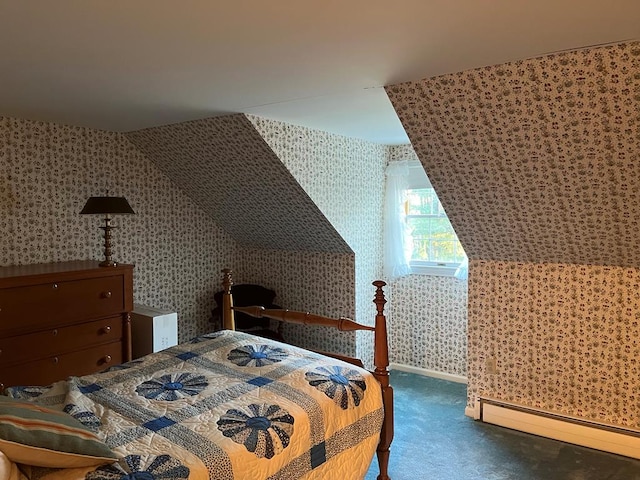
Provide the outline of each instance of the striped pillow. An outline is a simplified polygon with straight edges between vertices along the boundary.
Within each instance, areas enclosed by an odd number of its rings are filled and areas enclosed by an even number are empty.
[[[29,465],[56,468],[90,467],[115,462],[118,458],[95,434],[88,430],[78,421],[66,413],[53,410],[31,403],[0,396],[0,450],[12,461]]]

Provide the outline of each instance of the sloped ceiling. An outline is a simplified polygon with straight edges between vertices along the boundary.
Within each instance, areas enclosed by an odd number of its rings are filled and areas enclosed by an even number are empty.
[[[552,55],[389,86],[386,91],[470,258],[494,260],[614,265],[639,268],[640,262],[640,43],[635,42]]]
[[[404,0],[396,5],[386,1],[357,0],[320,2],[287,0],[197,1],[146,0],[124,1],[34,0],[0,1],[0,115],[122,132],[233,113],[244,113],[384,144],[407,144],[407,138],[382,86],[570,49],[640,38],[640,3],[636,0],[547,0],[524,1],[504,0]]]
[[[352,251],[243,114],[236,114],[158,127],[127,133],[127,137],[171,179],[240,244],[251,247],[280,250],[348,253]]]

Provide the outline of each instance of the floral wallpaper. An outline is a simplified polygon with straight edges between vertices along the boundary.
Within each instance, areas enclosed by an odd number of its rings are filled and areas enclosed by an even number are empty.
[[[363,321],[373,321],[373,288],[369,283],[377,278],[379,241],[373,235],[381,224],[379,193],[368,193],[368,187],[380,191],[381,172],[386,158],[386,148],[310,130],[302,133],[325,144],[324,151],[309,143],[298,157],[287,156],[287,145],[279,144],[280,152],[293,165],[314,153],[317,171],[308,170],[308,186],[316,196],[324,196],[324,209],[337,221],[357,249],[357,256],[332,226],[245,117],[231,116],[123,134],[12,119],[2,119],[2,161],[8,173],[0,185],[3,213],[0,223],[3,238],[1,264],[31,263],[102,257],[102,241],[98,218],[77,215],[87,198],[108,188],[113,195],[126,195],[137,215],[114,218],[114,256],[118,261],[135,263],[135,301],[159,308],[178,311],[180,341],[211,329],[208,323],[213,300],[212,293],[219,289],[221,268],[232,267],[237,282],[258,282],[275,289],[288,308],[304,309],[329,315],[357,317],[356,304],[363,305]],[[288,334],[291,341],[308,347],[356,354],[356,336],[292,328]],[[237,236],[252,239],[243,244],[279,245],[279,249],[241,247],[213,221],[212,216]],[[262,132],[268,137],[271,128],[288,130],[289,126],[261,121]],[[362,166],[376,157],[378,172],[364,176]],[[363,299],[357,298],[356,275],[365,276]],[[363,190],[352,191],[350,181],[354,178],[363,183]],[[265,204],[274,211],[272,216],[255,214]],[[350,203],[360,197],[363,203],[356,211]],[[210,212],[215,199],[217,211]]]
[[[390,352],[394,363],[420,368],[430,371],[463,377],[467,377],[467,282],[450,277],[419,275],[409,275],[397,279],[389,286],[392,293],[387,310],[392,327],[389,331]],[[389,161],[418,160],[417,154],[410,144],[389,147]]]
[[[398,161],[402,160],[415,161],[419,160],[419,159],[412,145],[395,145],[389,147],[389,162]]]
[[[613,423],[636,428],[640,427],[640,339],[640,270],[633,268],[598,266],[485,261],[473,261],[470,269],[469,288],[469,397],[484,393],[498,398],[608,423]],[[484,365],[489,355],[497,359],[497,374],[489,374]]]
[[[322,252],[294,252],[278,250],[268,250],[246,249],[240,257],[238,266],[244,273],[238,282],[260,284],[277,292],[275,303],[285,308],[322,314],[336,318],[343,316],[354,318],[355,314],[354,301],[356,287],[354,273],[354,256],[350,254],[330,254]],[[347,355],[356,355],[355,335],[347,332],[340,332],[325,328],[293,325],[285,325],[283,331],[284,338],[291,343],[317,350],[343,353]]]
[[[465,378],[467,377],[467,282],[450,277],[423,275],[410,275],[396,279],[390,286],[392,294],[387,310],[389,321],[392,326],[389,330],[390,355],[394,363]]]
[[[135,264],[134,275],[135,302],[177,312],[179,321],[179,340],[183,341],[209,330],[208,320],[213,301],[212,295],[218,288],[220,277],[217,273],[224,267],[238,263],[238,248],[233,240],[121,134],[76,127],[0,117],[0,239],[0,265],[26,264],[81,259],[103,259],[103,237],[100,228],[102,217],[78,214],[89,196],[104,194],[107,188],[112,195],[127,197],[136,215],[114,216],[113,248],[115,261]]]
[[[637,360],[640,356],[637,291],[637,278],[640,265],[639,191],[640,187],[638,117],[640,109],[640,43],[634,42],[556,54],[386,87],[389,96],[471,260],[470,265],[468,327],[468,354],[469,402],[479,393],[607,422],[639,427],[640,407],[634,392],[640,387]],[[485,364],[489,354],[497,359],[498,373],[489,375]]]
[[[469,257],[490,260],[612,265],[640,267],[640,215],[638,163],[640,159],[640,136],[638,130],[640,101],[640,41],[558,54],[473,70],[387,87],[387,92]]]
[[[99,218],[77,215],[87,198],[108,188],[113,195],[126,195],[137,215],[114,218],[114,256],[118,261],[135,263],[135,302],[178,312],[180,341],[210,330],[209,320],[213,292],[219,289],[221,268],[232,267],[237,282],[257,282],[276,290],[280,302],[289,308],[308,310],[334,316],[346,315],[365,323],[372,323],[375,315],[372,281],[381,277],[383,171],[389,155],[388,147],[249,116],[246,121],[235,117],[175,125],[126,134],[120,134],[75,127],[3,118],[0,129],[1,161],[8,175],[0,177],[0,232],[5,240],[0,248],[2,265],[102,257],[102,241]],[[268,196],[273,203],[291,181],[300,208],[305,210],[311,201],[316,205],[298,219],[309,234],[302,244],[285,250],[238,245],[225,229],[231,220],[230,230],[245,228],[258,242],[276,242],[263,218],[252,216],[252,206]],[[306,347],[359,355],[366,359],[372,359],[372,335],[365,333],[355,335],[292,327],[284,333],[290,341]],[[191,182],[214,198],[218,188],[226,188],[242,208],[230,216],[213,212],[200,204],[202,194],[182,186]],[[219,174],[237,153],[234,149],[263,152],[261,160],[246,162],[244,174],[222,178]],[[274,190],[244,189],[244,176],[260,177],[262,184]],[[326,233],[335,252],[322,252],[304,242],[322,240]],[[401,338],[407,331],[395,331],[391,303],[387,304],[390,337]],[[412,358],[408,345],[396,341],[398,359]],[[269,181],[270,162],[280,162],[273,175],[288,178]],[[170,145],[185,143],[185,155],[176,150],[168,150]],[[226,137],[230,137],[232,146],[220,147]],[[270,218],[279,229],[289,227]],[[435,346],[426,342],[422,347],[434,351]],[[239,219],[257,224],[243,227]],[[392,287],[386,289],[390,302]],[[426,332],[423,338],[436,339]],[[282,197],[293,203],[289,194]]]
[[[255,117],[240,115],[230,115],[131,132],[126,135],[178,185],[239,241],[249,253],[241,255],[245,277],[238,281],[259,283],[275,289],[284,307],[304,309],[318,313],[356,317],[358,312],[352,307],[359,297],[354,294],[354,248],[355,252],[355,272],[370,272],[372,263],[376,269],[375,249],[379,247],[379,240],[367,238],[370,221],[379,224],[381,203],[364,188],[372,184],[378,192],[381,186],[374,183],[376,175],[363,175],[363,165],[377,156],[380,169],[386,159],[384,147]],[[287,328],[287,340],[305,347],[355,354],[355,337],[305,329],[295,326]],[[372,320],[375,314],[372,306],[373,288],[370,284],[377,275],[371,274],[372,279],[367,286],[367,316]],[[353,200],[360,198],[363,203],[354,210]],[[354,180],[362,183],[363,188],[352,189]],[[316,299],[310,298],[309,292],[314,292]]]
[[[373,324],[376,312],[373,302],[375,288],[370,284],[382,276],[382,210],[384,190],[384,169],[388,156],[388,150],[386,146],[253,116],[248,116],[249,121],[253,124],[258,132],[307,193],[323,214],[341,235],[355,254],[355,313],[336,312],[337,315],[353,315],[357,321],[367,324]],[[373,355],[371,334],[358,331],[356,344],[358,357],[370,360]],[[347,279],[353,283],[353,272],[336,271],[332,281]],[[344,293],[353,296],[354,292],[350,286]]]
[[[124,134],[198,205],[222,226],[240,244],[256,248],[351,253],[350,249],[298,183],[244,115],[237,114],[151,128]]]

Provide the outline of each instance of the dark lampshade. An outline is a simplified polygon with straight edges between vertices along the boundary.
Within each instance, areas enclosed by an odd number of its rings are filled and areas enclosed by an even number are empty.
[[[80,214],[135,214],[125,197],[120,197],[102,196],[103,197],[90,197],[86,203]]]
[[[111,215],[118,214],[133,214],[135,213],[127,201],[124,197],[115,197],[109,196],[107,191],[107,196],[95,197],[90,197],[86,203],[80,214],[101,214],[105,215],[104,226],[100,227],[104,232],[104,248],[105,260],[98,264],[102,267],[113,267],[118,264],[112,260],[111,239],[111,230],[116,227],[111,226]]]

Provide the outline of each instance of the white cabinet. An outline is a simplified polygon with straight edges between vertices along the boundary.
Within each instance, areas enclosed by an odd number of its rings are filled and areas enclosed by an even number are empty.
[[[142,305],[134,304],[134,309],[131,314],[132,346],[132,355],[134,359],[141,357],[149,353],[156,352],[170,347],[176,345],[178,341],[177,326],[177,313],[165,311]]]

